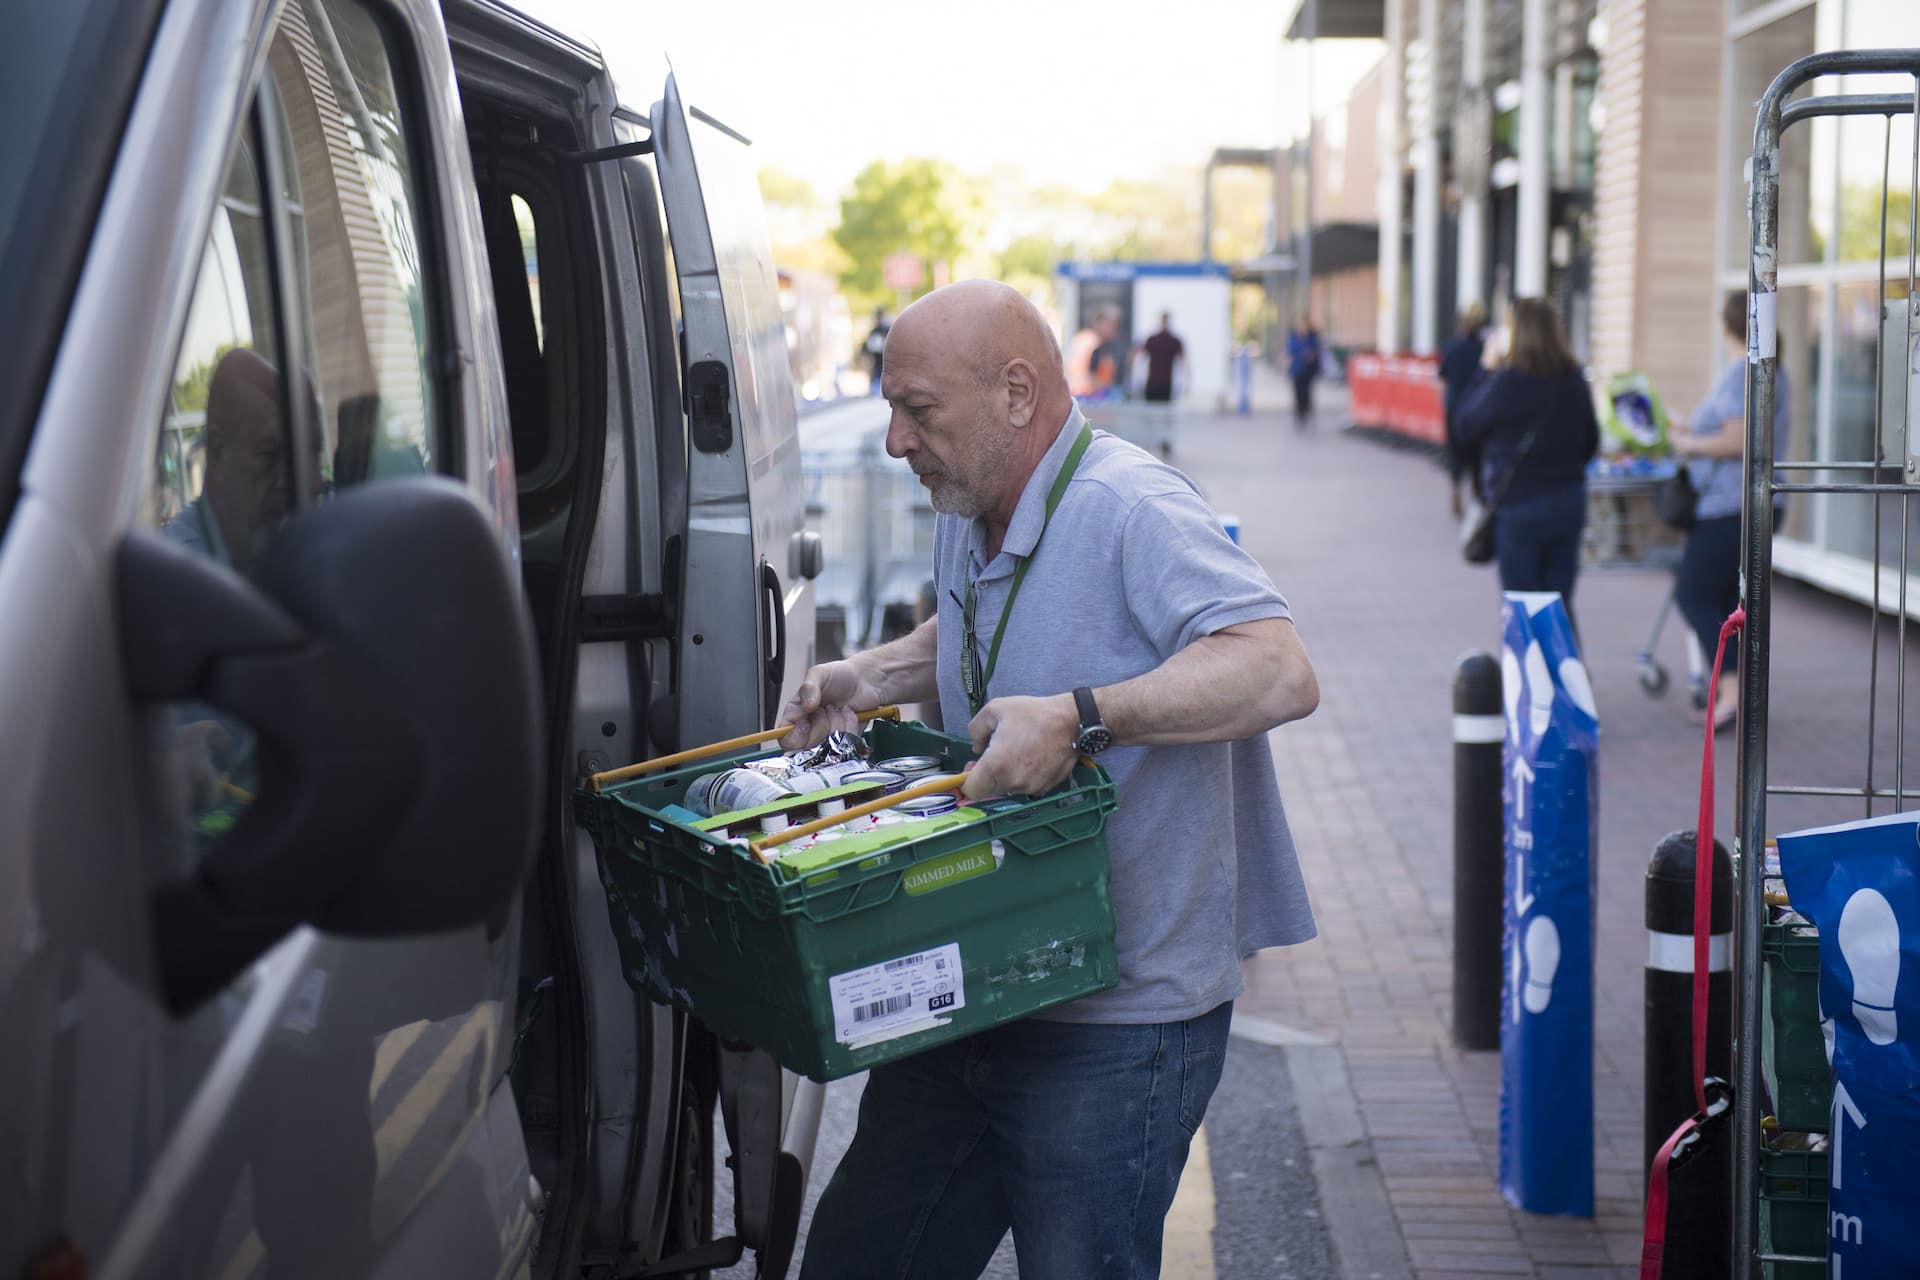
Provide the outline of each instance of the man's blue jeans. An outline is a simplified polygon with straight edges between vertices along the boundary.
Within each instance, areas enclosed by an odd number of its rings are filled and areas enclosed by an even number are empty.
[[[1230,1002],[1185,1023],[1097,1026],[1024,1019],[871,1071],[854,1141],[817,1204],[800,1280],[974,1280],[1011,1227],[1022,1277],[1028,1280],[1146,1280],[1159,1274],[1163,1225],[1197,1128],[1221,1074],[1232,1007]]]

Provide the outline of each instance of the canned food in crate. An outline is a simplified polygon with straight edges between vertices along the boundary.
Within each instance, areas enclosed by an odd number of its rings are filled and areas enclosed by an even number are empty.
[[[941,772],[943,766],[942,758],[930,755],[908,755],[875,762],[871,767],[876,770],[896,772],[911,781]]]
[[[841,785],[874,784],[882,786],[886,794],[893,794],[905,788],[906,780],[904,776],[896,772],[886,770],[870,769],[852,773],[842,779]]]
[[[781,780],[784,785],[796,793],[803,794],[842,786],[852,775],[870,771],[865,761],[849,760],[808,770],[791,773]]]
[[[880,782],[857,784],[842,782],[840,786],[849,788],[842,794],[821,799],[816,806],[821,817],[839,814],[849,808],[882,798],[888,792]]]
[[[697,777],[688,786],[684,801],[685,806],[704,817],[750,809],[777,802],[794,794],[785,786],[759,772],[736,768]]]
[[[908,817],[923,818],[954,812],[959,808],[958,797],[950,793],[919,796],[902,802],[895,807],[896,811]]]

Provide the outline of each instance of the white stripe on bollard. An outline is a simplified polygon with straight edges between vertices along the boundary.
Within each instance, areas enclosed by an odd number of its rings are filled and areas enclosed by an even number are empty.
[[[1453,740],[1457,743],[1472,744],[1489,744],[1503,742],[1505,737],[1505,721],[1503,716],[1479,714],[1454,714]]]
[[[1660,932],[1649,930],[1648,968],[1661,971],[1681,973],[1694,973],[1694,939],[1692,935]],[[1722,972],[1730,970],[1731,935],[1726,933],[1710,935],[1708,953],[1708,972]]]

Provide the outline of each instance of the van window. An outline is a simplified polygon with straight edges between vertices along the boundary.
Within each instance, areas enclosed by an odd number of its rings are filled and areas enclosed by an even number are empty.
[[[518,194],[512,194],[510,200],[518,234],[522,259],[525,265],[527,293],[529,297],[532,323],[536,348],[544,353],[545,344],[544,320],[542,315],[538,251],[538,238],[533,213],[525,198]]]
[[[160,0],[63,0],[59,3],[5,5],[5,39],[0,41],[0,117],[6,120],[7,142],[0,146],[0,297],[7,301],[0,309],[0,527],[4,527],[29,429],[37,417],[44,381],[65,328],[64,319],[92,235],[96,210],[106,186],[161,5]]]
[[[143,522],[179,545],[252,577],[283,520],[345,486],[445,469],[450,459],[441,423],[447,409],[433,379],[431,284],[416,173],[393,63],[377,23],[357,0],[292,0],[283,10],[250,124],[233,147],[225,182],[206,238],[162,423]],[[220,838],[252,801],[259,784],[252,728],[213,707],[184,702],[167,709],[158,726],[154,769],[179,802],[176,817],[190,851]],[[285,226],[284,263],[272,253],[274,225]],[[281,302],[277,282],[291,275],[293,296]],[[311,433],[298,437],[289,416],[306,418]]]
[[[289,215],[306,349],[303,354],[321,411],[322,472],[332,488],[446,468],[431,363],[430,305],[418,180],[392,60],[378,23],[358,0],[297,0],[287,6],[268,60],[287,140],[283,198]]]

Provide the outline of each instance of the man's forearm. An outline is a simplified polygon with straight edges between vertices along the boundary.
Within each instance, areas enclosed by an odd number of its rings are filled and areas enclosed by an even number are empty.
[[[863,689],[871,694],[875,705],[930,701],[937,697],[937,613],[910,633],[886,644],[855,654],[848,660],[859,673]]]
[[[1310,661],[1290,620],[1271,619],[1229,628],[1193,642],[1152,671],[1127,681],[1093,691],[1103,719],[1119,744],[1159,745],[1236,740],[1251,737],[1312,713],[1320,695]]]

